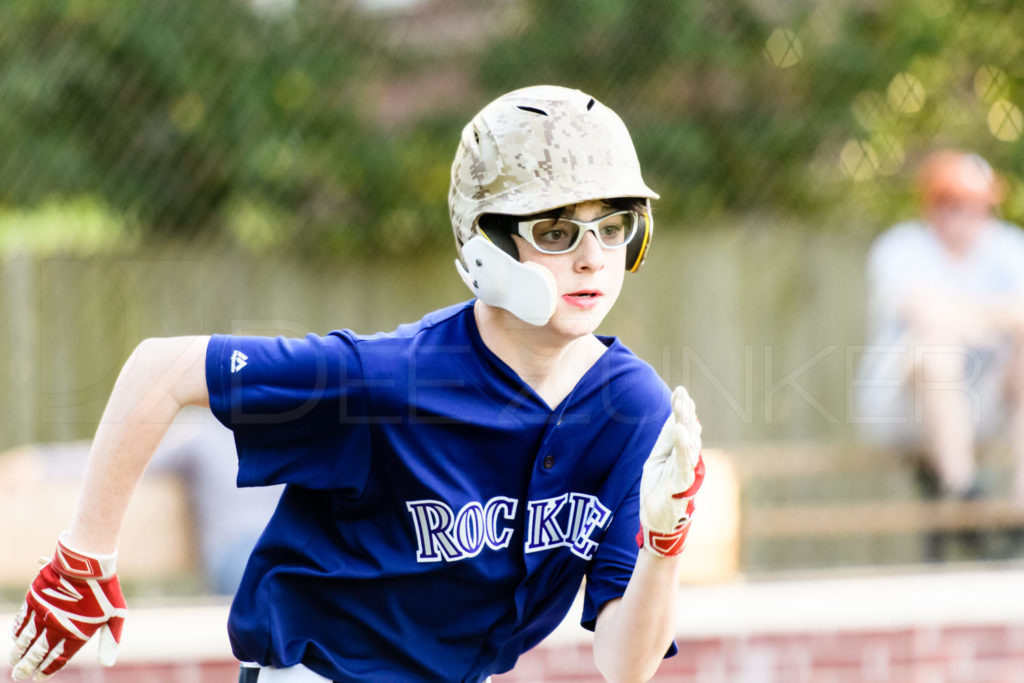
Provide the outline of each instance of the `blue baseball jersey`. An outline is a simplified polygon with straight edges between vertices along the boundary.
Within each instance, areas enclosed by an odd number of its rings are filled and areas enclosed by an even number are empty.
[[[670,412],[669,390],[652,369],[615,338],[601,338],[607,350],[559,405],[552,409],[482,342],[470,302],[440,310],[390,333],[362,336],[346,330],[302,339],[213,336],[207,354],[206,371],[212,411],[236,435],[239,486],[288,485],[253,553],[231,608],[228,627],[234,654],[241,660],[282,667],[300,664],[336,681],[477,681],[512,668],[520,654],[537,644],[561,622],[586,577],[582,626],[592,630],[600,607],[623,594],[636,560],[639,484],[642,466]]]

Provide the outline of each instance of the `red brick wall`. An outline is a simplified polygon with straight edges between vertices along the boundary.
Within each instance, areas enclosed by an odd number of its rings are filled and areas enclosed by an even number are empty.
[[[664,662],[653,681],[669,683],[732,683],[738,681],[756,681],[760,683],[904,683],[1024,683],[1024,625],[902,629],[891,631],[862,631],[703,638],[679,642],[680,653]],[[560,648],[540,648],[522,657],[515,671],[495,678],[495,683],[598,683],[602,680],[592,664],[589,644]]]
[[[1024,683],[1024,624],[1008,626],[977,626],[903,629],[890,631],[864,631],[716,637],[680,641],[680,654],[665,661],[654,679],[655,683],[733,683],[741,680],[762,683]],[[91,665],[70,667],[53,679],[57,683],[236,683],[237,663],[227,660],[170,664],[121,663],[110,670]],[[515,671],[494,678],[495,683],[600,683],[602,679],[594,668],[589,644],[539,648],[522,657]],[[0,666],[0,676],[9,677],[9,670]]]
[[[197,661],[193,662],[150,664],[137,662],[127,663],[120,663],[111,668],[104,668],[93,664],[78,666],[77,663],[70,665],[49,680],[55,683],[238,683],[238,663],[234,661]],[[0,668],[0,672],[6,681],[10,680],[10,668]]]

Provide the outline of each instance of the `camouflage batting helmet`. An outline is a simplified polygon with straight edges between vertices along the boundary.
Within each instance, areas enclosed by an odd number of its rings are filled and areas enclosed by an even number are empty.
[[[449,207],[458,250],[479,230],[478,221],[483,214],[529,215],[585,201],[621,197],[653,199],[659,196],[643,182],[638,158],[626,127],[618,115],[583,92],[558,86],[534,86],[513,91],[489,103],[464,129],[452,168]],[[627,255],[627,268],[634,271],[640,264],[652,230],[648,205],[644,230],[639,231]]]

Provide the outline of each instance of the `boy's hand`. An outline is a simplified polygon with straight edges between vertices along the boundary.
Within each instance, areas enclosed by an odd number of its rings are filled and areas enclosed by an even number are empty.
[[[643,468],[640,491],[640,511],[641,531],[637,538],[638,544],[657,556],[666,557],[678,555],[684,548],[694,506],[693,497],[703,482],[704,467],[701,455],[701,426],[696,416],[695,405],[685,389],[679,385],[672,394],[672,413],[666,422]]]
[[[127,610],[115,569],[116,554],[95,555],[69,549],[60,539],[52,560],[42,567],[29,589],[13,628],[13,645],[9,656],[14,680],[47,678],[62,668],[67,662],[96,632],[100,630],[99,661],[106,667],[114,664]]]

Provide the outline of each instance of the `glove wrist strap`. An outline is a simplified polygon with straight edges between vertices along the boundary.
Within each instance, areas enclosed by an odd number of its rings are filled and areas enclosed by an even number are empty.
[[[109,554],[99,554],[89,553],[72,548],[65,544],[66,532],[60,535],[54,556],[53,565],[57,572],[69,578],[78,579],[95,579],[104,580],[113,577],[116,572],[116,552]]]
[[[679,555],[684,550],[691,520],[687,518],[679,523],[671,532],[663,532],[642,528],[636,538],[639,545],[658,557],[673,557]]]

